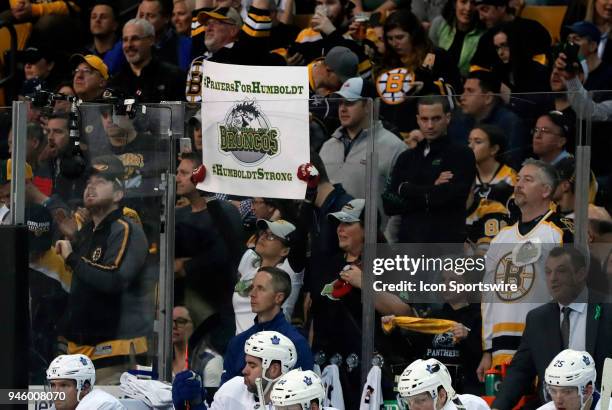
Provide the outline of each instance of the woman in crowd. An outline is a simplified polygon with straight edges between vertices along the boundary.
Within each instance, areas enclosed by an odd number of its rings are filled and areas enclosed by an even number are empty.
[[[185,306],[175,306],[173,310],[172,342],[174,355],[173,354],[172,369],[173,375],[179,373],[187,368],[186,362],[187,358],[187,347],[189,338],[193,332],[194,326],[189,312]]]
[[[340,250],[322,264],[319,271],[313,273],[310,286],[312,298],[312,303],[309,317],[312,317],[311,330],[313,335],[312,352],[324,351],[328,359],[338,352],[344,359],[353,354],[360,355],[362,339],[361,329],[362,317],[361,293],[363,270],[363,257],[365,237],[365,199],[354,199],[344,206],[341,211],[328,214],[328,218],[337,224],[337,233]],[[380,315],[411,315],[412,309],[399,296],[386,292],[378,291],[373,293],[377,319],[374,323],[379,323]],[[358,400],[360,396],[359,368],[355,368],[341,381],[347,408],[358,408]],[[394,344],[382,335],[381,329],[377,326],[376,343],[377,351],[384,356],[386,364],[392,364],[393,347],[402,343]],[[391,279],[387,276],[382,276],[384,283],[393,283],[395,279]],[[362,359],[361,363],[369,366],[369,359]]]
[[[236,321],[236,335],[252,327],[256,315],[252,312],[249,295],[254,277],[260,267],[265,266],[275,266],[287,272],[291,278],[292,288],[291,293],[282,306],[286,318],[290,322],[303,282],[306,254],[305,256],[306,243],[305,230],[297,229],[295,225],[283,219],[272,221],[260,218],[257,222],[258,231],[255,241],[255,247],[246,251],[243,255],[238,268],[238,281],[234,289],[232,300]]]
[[[469,135],[469,147],[474,151],[477,171],[475,180],[467,202],[468,214],[466,222],[468,233],[468,240],[475,248],[476,253],[483,254],[487,250],[488,244],[501,228],[510,222],[510,214],[507,208],[508,201],[512,195],[517,176],[516,172],[502,161],[505,146],[506,136],[502,130],[495,126],[483,124],[473,129]]]
[[[516,172],[502,161],[505,147],[506,136],[501,128],[495,126],[483,124],[473,129],[470,133],[468,139],[469,146],[473,151],[475,156],[477,172],[473,190],[476,198],[487,199],[505,204],[512,195],[517,176]]]
[[[441,15],[434,18],[429,29],[429,36],[434,45],[443,49],[447,50],[450,60],[454,66],[458,66],[461,75],[465,77],[469,73],[470,61],[476,50],[480,38],[484,32],[483,28],[476,12],[473,0],[449,0],[446,4]]]
[[[513,36],[509,25],[504,24],[494,29],[493,44],[497,52],[498,58],[497,64],[493,66],[493,70],[504,84],[510,89],[512,93],[545,92],[550,90],[548,78],[549,72],[548,68],[543,62],[534,60],[530,55],[525,54],[525,49],[524,44],[519,44]],[[528,111],[533,109],[533,107],[528,107]],[[523,100],[528,96],[522,96]]]
[[[384,33],[386,44],[382,62],[374,71],[378,93],[381,98],[381,115],[388,121],[395,124],[401,133],[407,133],[417,128],[416,119],[416,101],[408,99],[409,95],[449,94],[448,84],[456,88],[461,82],[457,66],[451,61],[448,53],[444,50],[433,45],[421,23],[415,15],[407,10],[398,10],[388,17],[384,26]]]

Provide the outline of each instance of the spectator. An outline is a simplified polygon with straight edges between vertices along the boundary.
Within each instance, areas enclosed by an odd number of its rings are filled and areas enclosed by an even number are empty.
[[[187,351],[187,343],[194,330],[193,322],[187,308],[183,306],[175,306],[173,310],[173,319],[172,338],[173,352],[172,371],[173,377],[180,372],[187,369],[186,357]]]
[[[545,259],[546,275],[546,284],[553,303],[546,303],[532,310],[527,314],[525,328],[520,344],[494,402],[491,407],[495,409],[511,409],[531,386],[535,376],[538,376],[538,401],[543,404],[542,386],[545,379],[545,370],[554,357],[564,349],[585,350],[594,358],[598,376],[597,384],[601,383],[601,371],[604,361],[612,352],[612,325],[610,307],[608,303],[597,303],[604,301],[606,296],[586,287],[587,273],[587,265],[584,255],[572,246],[553,248]],[[598,314],[593,313],[598,309]]]
[[[25,80],[30,80],[37,79],[40,83],[42,88],[49,91],[55,88],[59,82],[60,76],[56,67],[56,56],[52,50],[34,47],[30,47],[23,51],[22,58],[24,65],[24,76]]]
[[[608,90],[612,88],[612,67],[611,62],[605,62],[598,56],[598,45],[601,39],[601,34],[597,27],[592,23],[584,21],[574,23],[574,25],[568,27],[569,33],[567,37],[567,41],[579,46],[578,56],[582,70],[586,78],[583,85],[587,90]]]
[[[560,112],[552,111],[547,114],[540,116],[536,122],[535,126],[532,131],[533,137],[533,152],[541,160],[552,165],[567,157],[572,156],[564,149],[571,131],[570,126],[566,121],[563,114]]]
[[[557,205],[557,212],[569,218],[574,218],[575,194],[575,159],[572,157],[568,157],[560,160],[554,164],[559,177],[559,184],[554,194],[553,199]],[[590,174],[589,194],[588,201],[590,205],[594,202],[597,191],[597,185],[592,171]]]
[[[316,119],[322,122],[326,130],[335,130],[341,125],[338,117],[339,101],[333,93],[337,92],[345,81],[357,75],[358,71],[358,58],[356,54],[349,49],[343,46],[336,46],[329,51],[324,59],[320,59],[315,61],[309,65],[310,80],[311,86],[310,95],[313,100],[310,109]]]
[[[102,408],[110,410],[120,410],[125,408],[115,397],[101,389],[94,389],[96,378],[96,370],[92,362],[87,356],[80,354],[62,355],[56,357],[49,366],[46,373],[46,379],[50,386],[51,392],[64,394],[54,397],[54,402],[55,408],[69,410],[74,410],[78,407],[83,408]]]
[[[600,58],[608,63],[612,62],[612,46],[606,41],[609,37],[612,26],[612,11],[605,0],[593,0],[585,2],[577,0],[573,0],[568,3],[568,7],[565,14],[561,28],[561,37],[565,38],[568,31],[567,27],[579,21],[587,21],[596,25],[602,36],[598,49],[598,54]]]
[[[153,48],[155,36],[154,27],[145,19],[132,19],[127,22],[123,29],[123,51],[128,64],[120,70],[111,82],[111,86],[120,89],[127,97],[136,97],[141,103],[158,103],[162,101],[175,101],[182,100],[182,93],[184,85],[184,75],[179,68],[160,59],[153,55]]]
[[[188,122],[188,126],[189,134],[191,138],[192,148],[192,152],[202,156],[202,130],[201,115],[201,111],[199,108],[198,111],[190,118]]]
[[[191,16],[195,6],[195,0],[174,0],[171,22],[177,34],[190,37],[191,35],[191,23],[192,19]]]
[[[89,30],[93,38],[93,43],[87,47],[88,54],[91,54],[103,59],[107,53],[114,47],[117,41],[117,31],[119,27],[119,23],[117,20],[118,15],[115,3],[107,0],[96,0],[95,4],[91,10],[89,22]]]
[[[316,276],[330,257],[340,251],[335,224],[325,216],[338,211],[354,198],[346,193],[341,184],[332,184],[329,180],[323,161],[316,152],[311,151],[311,158],[312,166],[318,171],[319,179],[316,189],[308,195],[300,210],[300,219],[309,227],[310,249],[310,255],[305,276],[304,287],[304,301],[305,323],[309,323],[308,313],[312,299],[311,295],[318,294],[320,289],[310,287],[316,283]]]
[[[428,33],[431,40],[434,45],[448,51],[449,56],[449,60],[454,66],[458,66],[460,74],[464,77],[468,74],[469,70],[470,62],[475,52],[480,38],[484,32],[484,30],[478,18],[473,1],[467,0],[448,0],[445,5],[441,15],[439,15],[432,20]]]
[[[155,31],[154,54],[159,60],[169,64],[179,66],[183,72],[187,70],[191,61],[191,42],[189,37],[179,35],[169,23],[172,15],[172,10],[169,6],[168,2],[164,0],[141,0],[140,4],[138,8],[137,18],[146,20],[153,26]]]
[[[109,80],[108,68],[101,58],[91,54],[85,56],[78,54],[72,56],[71,61],[74,68],[72,82],[75,94],[80,99],[85,102],[100,102],[108,84]],[[85,146],[90,146],[100,154],[105,154],[110,153],[111,148],[102,123],[100,113],[100,106],[93,106],[81,106],[79,112],[80,116],[81,132],[82,139]],[[67,112],[71,108],[67,104]]]
[[[476,177],[468,203],[467,220],[468,240],[475,247],[478,254],[484,255],[491,240],[498,234],[500,230],[510,222],[510,215],[506,206],[513,192],[517,177],[516,172],[502,161],[505,144],[505,136],[502,130],[497,127],[489,125],[480,125],[471,131],[469,137],[469,146],[474,152],[476,163]]]
[[[333,48],[337,46],[343,46],[351,50],[357,55],[359,63],[359,72],[361,76],[367,77],[371,68],[371,64],[367,58],[362,47],[347,35],[350,12],[349,0],[316,0],[315,12],[310,22],[310,27],[303,29],[295,39],[294,43],[288,50],[287,65],[305,65],[326,54]]]
[[[502,161],[501,159],[505,150],[506,138],[502,129],[491,125],[482,125],[473,129],[470,133],[468,140],[469,147],[473,150],[476,162],[476,176],[474,190],[473,190],[477,199],[487,199],[506,204],[513,192],[517,176],[516,172]]]
[[[335,95],[341,98],[338,114],[341,126],[333,133],[332,137],[324,143],[320,151],[320,155],[331,181],[342,185],[348,194],[354,197],[365,197],[366,191],[366,158],[370,139],[374,138],[373,145],[379,157],[378,164],[378,169],[375,177],[380,190],[384,189],[384,185],[394,166],[399,156],[407,147],[399,137],[384,128],[380,120],[375,120],[371,124],[373,106],[367,99],[372,98],[376,103],[377,97],[375,87],[370,82],[359,77],[355,77],[346,81],[341,88]],[[378,200],[378,205],[379,212],[383,213],[382,200]],[[383,229],[386,225],[387,219],[385,216],[382,223]]]
[[[220,7],[211,11],[199,11],[198,20],[201,24],[206,24],[206,33],[204,37],[206,52],[192,61],[187,78],[186,96],[187,102],[201,102],[201,81],[202,63],[206,60],[221,63],[245,65],[252,65],[256,63],[260,65],[278,65],[278,60],[268,53],[267,40],[271,26],[269,7],[269,0],[254,0],[249,10],[248,18],[244,24],[239,12],[230,7]]]
[[[465,141],[471,129],[482,124],[495,125],[504,130],[508,136],[507,143],[508,153],[507,151],[508,164],[513,167],[523,159],[527,154],[529,144],[527,140],[528,133],[521,119],[505,106],[499,94],[501,85],[499,80],[494,74],[483,71],[476,71],[469,74],[464,85],[464,90],[460,100],[462,114],[456,115],[450,126],[452,136],[458,141]]]
[[[432,96],[419,99],[417,121],[425,139],[418,144],[416,148],[402,153],[397,160],[383,197],[383,204],[388,215],[401,215],[400,242],[423,243],[463,243],[466,238],[465,222],[466,218],[465,204],[476,172],[474,155],[468,147],[455,144],[447,129],[451,118],[448,102],[445,98]]]
[[[312,348],[314,352],[323,351],[328,358],[338,352],[343,358],[353,354],[360,355],[362,332],[361,327],[362,319],[361,292],[363,271],[362,270],[364,243],[365,199],[354,199],[348,203],[338,212],[328,214],[331,223],[337,224],[336,231],[340,250],[324,261],[319,271],[313,272],[311,291],[312,302],[311,315]],[[387,292],[375,292],[374,305],[376,312],[376,321],[380,320],[380,315],[409,315],[413,310],[397,295]],[[357,366],[341,381],[347,408],[355,408],[362,387],[359,378],[360,366]],[[380,348],[385,346],[382,330],[378,327],[376,337],[376,346]],[[377,350],[380,354],[385,355],[385,350]]]
[[[448,332],[429,337],[423,347],[425,347],[424,357],[436,359],[445,365],[452,372],[455,383],[454,387],[458,391],[479,396],[483,395],[483,387],[476,378],[476,368],[482,353],[480,329],[482,324],[479,304],[468,304],[468,296],[464,293],[447,291],[442,294],[444,301],[442,307],[427,314],[431,318],[452,320],[457,323]],[[462,284],[469,281],[465,276],[446,271],[442,275],[442,282],[449,285],[452,280]]]
[[[549,70],[545,63],[533,59],[533,56],[525,53],[527,49],[524,44],[516,42],[522,40],[516,37],[516,32],[513,31],[512,23],[503,23],[491,29],[493,35],[492,39],[494,47],[497,53],[498,59],[492,66],[492,70],[511,91],[513,94],[535,92],[544,92],[549,91],[548,82],[548,78]],[[538,100],[537,96],[526,96],[517,96],[522,99],[535,100],[527,111],[532,110]]]
[[[419,20],[410,12],[406,10],[397,10],[386,19],[384,27],[384,33],[386,41],[385,53],[379,67],[375,67],[376,85],[382,102],[380,110],[381,115],[385,120],[394,124],[403,135],[417,128],[416,117],[416,99],[407,98],[412,95],[448,94],[449,90],[443,84],[449,84],[453,87],[460,86],[459,72],[456,65],[451,62],[447,51],[433,46]],[[443,83],[433,84],[442,78]]]
[[[477,49],[471,62],[472,66],[470,71],[481,69],[491,70],[496,66],[499,59],[493,40],[497,27],[505,23],[507,36],[518,46],[523,47],[521,55],[545,65],[546,57],[550,53],[551,37],[547,30],[537,21],[515,16],[509,7],[508,0],[477,0],[476,7],[481,21],[488,29],[480,39]]]
[[[292,317],[294,308],[303,284],[305,261],[305,232],[286,220],[280,219],[273,222],[261,219],[257,221],[258,232],[254,249],[248,249],[243,255],[238,268],[238,282],[234,288],[234,292],[232,300],[236,319],[236,334],[240,334],[250,328],[256,315],[249,292],[253,285],[255,277],[260,267],[273,266],[280,268],[290,276],[291,282],[291,293],[287,294],[282,307],[286,319],[290,322]]]
[[[245,342],[256,333],[265,330],[279,332],[291,340],[295,346],[297,353],[296,367],[308,370],[313,368],[313,359],[311,351],[305,338],[286,320],[281,307],[291,293],[291,281],[289,275],[279,267],[260,267],[255,276],[249,293],[252,309],[256,315],[255,324],[245,331],[236,335],[230,342],[224,359],[224,371],[222,375],[221,385],[239,375],[245,364],[245,358],[240,353],[245,347]]]
[[[529,310],[537,307],[549,300],[544,263],[551,249],[555,246],[573,242],[573,223],[553,211],[551,207],[552,197],[558,184],[556,170],[550,165],[541,161],[529,159],[523,163],[514,189],[515,201],[521,212],[520,220],[513,225],[503,230],[492,240],[486,255],[486,272],[482,283],[517,283],[517,290],[494,294],[488,292],[483,294],[482,310],[483,328],[483,356],[477,370],[480,382],[484,381],[484,372],[493,366],[509,361],[519,345]],[[515,245],[520,239],[524,243],[531,243],[535,247],[532,254],[513,257],[512,253]],[[501,408],[511,409],[512,405]]]
[[[191,178],[193,173],[201,164],[201,157],[194,154],[189,154],[182,157],[177,170],[177,195],[188,198],[189,206],[177,209],[175,213],[175,291],[176,299],[188,308],[194,322],[195,335],[193,343],[203,344],[207,337],[214,335],[214,341],[209,347],[221,353],[224,352],[230,338],[235,335],[234,314],[230,304],[240,255],[244,252],[244,241],[241,221],[237,210],[230,202],[214,199],[199,192]]]
[[[72,343],[69,353],[80,346],[88,346],[92,360],[98,360],[110,357],[114,359],[103,376],[99,377],[101,385],[117,383],[120,374],[127,369],[132,355],[142,355],[148,351],[147,338],[152,330],[152,318],[143,312],[154,308],[143,301],[141,294],[150,295],[143,287],[148,244],[142,228],[122,216],[121,203],[124,193],[122,177],[124,173],[122,164],[116,157],[108,156],[98,159],[87,182],[87,186],[83,193],[84,205],[91,215],[91,220],[78,232],[74,247],[67,239],[56,242],[56,251],[73,271],[68,309],[63,336]]]

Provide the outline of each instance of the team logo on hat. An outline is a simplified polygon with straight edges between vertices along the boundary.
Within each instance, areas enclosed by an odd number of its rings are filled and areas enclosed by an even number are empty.
[[[101,172],[103,172],[107,170],[109,168],[107,164],[95,164],[92,166],[96,171]]]
[[[89,365],[88,364],[87,360],[83,357],[80,357],[80,362],[85,366]]]
[[[272,344],[277,345],[281,344],[280,343],[280,338],[276,337],[278,336],[273,336],[271,339]]]
[[[228,112],[222,123],[218,123],[219,149],[225,155],[230,155],[240,163],[249,166],[257,165],[269,157],[274,157],[280,153],[280,132],[278,128],[272,127],[271,123],[255,101],[247,100],[235,104]]]
[[[102,254],[102,249],[101,247],[97,247],[92,253],[91,259],[93,262],[97,262],[100,258]]]
[[[376,88],[379,95],[385,104],[395,105],[404,102],[407,96],[416,92],[423,86],[417,87],[414,73],[405,68],[395,68],[381,74],[376,81]]]
[[[304,380],[304,383],[308,386],[312,385],[312,379],[310,378],[311,377],[305,376],[303,382]]]
[[[435,373],[441,370],[439,364],[436,364],[432,365],[428,364],[426,367],[426,371],[430,373],[431,374]]]

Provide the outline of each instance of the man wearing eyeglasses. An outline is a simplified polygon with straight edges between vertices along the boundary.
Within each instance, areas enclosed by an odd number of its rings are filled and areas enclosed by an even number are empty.
[[[564,149],[570,136],[570,126],[565,122],[564,114],[558,111],[552,111],[539,117],[536,122],[535,126],[532,130],[532,146],[533,152],[541,160],[552,165],[556,165],[560,161],[571,156],[569,152]]]
[[[112,87],[122,90],[125,95],[137,97],[140,103],[158,103],[163,100],[168,101],[175,101],[182,100],[185,77],[179,67],[161,60],[153,54],[153,50],[155,42],[155,30],[152,24],[144,19],[137,18],[128,21],[123,28],[122,46],[125,57],[128,63],[116,75],[111,82]]]

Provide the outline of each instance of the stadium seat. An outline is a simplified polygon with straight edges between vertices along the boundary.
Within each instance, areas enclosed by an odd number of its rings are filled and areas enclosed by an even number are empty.
[[[538,21],[548,30],[553,40],[553,44],[559,41],[561,25],[567,8],[567,6],[525,6],[522,10],[520,14],[521,17]]]

